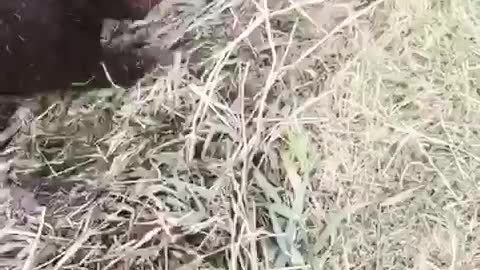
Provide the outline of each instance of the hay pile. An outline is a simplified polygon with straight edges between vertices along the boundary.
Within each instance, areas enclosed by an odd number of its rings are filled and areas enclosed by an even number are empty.
[[[171,62],[148,75],[133,90],[105,89],[73,97],[67,112],[62,101],[54,99],[35,120],[31,129],[15,140],[20,149],[17,159],[19,177],[26,189],[13,192],[18,208],[1,221],[6,225],[0,231],[0,268],[19,269],[25,265],[36,265],[40,269],[475,269],[479,267],[478,177],[480,169],[478,39],[480,7],[471,1],[445,0],[357,1],[353,0],[263,1],[170,1],[151,15],[164,23],[135,24],[145,32],[130,32],[130,37],[153,40],[156,47],[171,53]],[[13,206],[4,204],[0,210],[10,214]]]

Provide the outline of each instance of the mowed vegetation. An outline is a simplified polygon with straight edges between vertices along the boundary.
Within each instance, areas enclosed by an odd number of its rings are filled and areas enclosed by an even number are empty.
[[[23,206],[35,203],[46,206],[30,218],[10,217],[0,232],[0,254],[16,252],[15,259],[0,259],[1,264],[19,268],[34,264],[40,269],[287,269],[480,269],[479,185],[480,165],[480,4],[472,0],[395,0],[357,1],[353,0],[251,1],[218,0],[209,4],[190,0],[174,7],[188,26],[175,31],[187,32],[196,40],[191,48],[199,48],[196,62],[182,63],[176,54],[174,66],[162,68],[146,77],[141,85],[128,91],[109,89],[74,97],[66,114],[64,102],[55,101],[36,118],[31,129],[17,139],[19,175],[42,175],[46,184],[36,201],[19,201]]]

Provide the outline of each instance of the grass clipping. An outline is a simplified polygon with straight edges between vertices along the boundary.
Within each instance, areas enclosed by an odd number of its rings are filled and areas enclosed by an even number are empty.
[[[33,123],[31,132],[16,140],[22,150],[16,161],[26,174],[40,175],[46,184],[36,190],[36,199],[43,210],[39,215],[6,218],[0,233],[0,267],[51,269],[480,269],[478,206],[478,178],[480,165],[479,28],[480,6],[468,0],[304,1],[223,1],[189,9],[204,12],[183,29],[196,36],[204,57],[201,63],[190,64],[177,61],[171,66],[150,74],[143,84],[128,91],[108,90],[86,94],[74,100],[67,114],[58,119],[62,103],[56,103]]]

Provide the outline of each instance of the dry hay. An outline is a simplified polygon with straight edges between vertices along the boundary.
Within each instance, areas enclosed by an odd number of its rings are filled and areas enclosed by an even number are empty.
[[[186,37],[169,67],[161,67],[129,91],[107,89],[74,97],[66,114],[62,102],[56,101],[34,121],[31,131],[16,139],[22,153],[17,158],[21,182],[37,188],[35,200],[18,189],[15,202],[27,209],[6,219],[6,226],[0,232],[0,254],[15,253],[16,259],[0,259],[0,263],[21,267],[32,260],[37,265],[51,265],[55,269],[283,269],[407,269],[478,269],[478,201],[476,177],[479,160],[477,134],[479,114],[477,86],[477,36],[479,8],[468,1],[403,0],[399,1],[226,1],[174,6],[186,17],[176,27],[161,25],[157,30],[165,39],[158,41],[161,47]],[[46,206],[40,214],[28,218],[30,206],[36,204]],[[190,58],[193,49],[195,62],[181,61]]]

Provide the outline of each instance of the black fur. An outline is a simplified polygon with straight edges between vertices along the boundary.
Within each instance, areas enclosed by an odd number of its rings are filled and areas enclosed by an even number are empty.
[[[129,86],[142,76],[145,66],[136,65],[136,60],[129,59],[125,64],[121,62],[129,52],[118,52],[119,57],[103,51],[100,40],[103,19],[107,18],[118,19],[140,19],[145,16],[149,7],[145,7],[142,13],[137,5],[134,9],[132,3],[138,4],[138,0],[0,0],[0,95],[17,95],[22,96],[43,93],[51,91],[69,89],[72,83],[82,83],[91,82],[84,87],[109,87],[110,83],[105,76],[99,62],[105,59],[111,62],[114,77],[121,86]],[[137,56],[132,52],[130,58]]]

